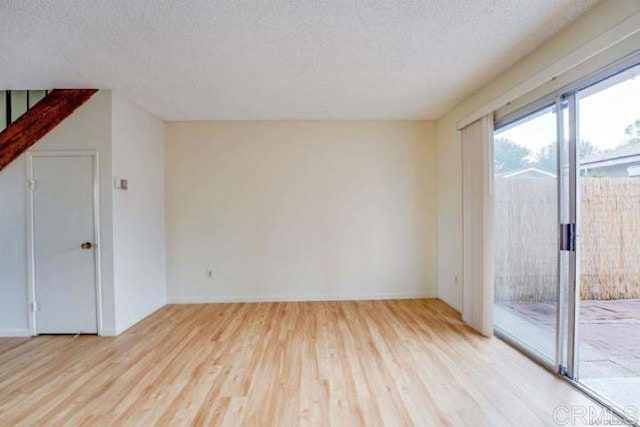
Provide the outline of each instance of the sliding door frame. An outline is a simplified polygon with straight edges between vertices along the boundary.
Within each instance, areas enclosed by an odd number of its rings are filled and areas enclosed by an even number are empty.
[[[627,56],[512,112],[495,119],[494,132],[548,107],[555,104],[557,124],[558,212],[559,243],[557,297],[556,350],[554,364],[550,364],[548,359],[524,343],[496,327],[496,335],[538,363],[561,376],[575,387],[625,421],[635,425],[639,420],[633,420],[610,401],[579,382],[579,326],[580,292],[580,172],[579,164],[580,154],[579,134],[578,93],[585,89],[634,67],[640,66],[640,49]],[[572,230],[569,236],[564,235],[567,228],[563,228],[563,224],[574,225],[567,230]],[[563,247],[562,242],[569,237],[569,248]],[[565,122],[565,108],[568,115]]]
[[[579,211],[580,207],[579,172],[579,146],[577,100],[575,92],[563,97],[568,103],[568,142],[559,141],[567,144],[568,152],[568,196],[569,223],[573,225],[569,239],[571,243],[571,248],[568,253],[567,289],[567,329],[566,344],[567,348],[566,375],[577,381],[579,361],[579,344],[578,333],[579,325],[580,291],[579,251],[580,221]],[[559,320],[564,324],[564,319]]]
[[[556,99],[556,120],[557,142],[556,146],[557,152],[557,195],[558,199],[557,206],[557,214],[559,234],[559,244],[562,244],[561,228],[560,224],[569,222],[570,216],[563,211],[565,202],[568,198],[566,176],[565,166],[569,163],[566,158],[568,153],[565,149],[565,108],[567,108],[565,98],[559,95]],[[556,351],[554,365],[556,372],[562,374],[566,372],[565,348],[566,350],[565,342],[567,334],[567,328],[565,328],[565,311],[568,307],[565,292],[568,288],[570,267],[559,247],[558,260],[556,323]]]

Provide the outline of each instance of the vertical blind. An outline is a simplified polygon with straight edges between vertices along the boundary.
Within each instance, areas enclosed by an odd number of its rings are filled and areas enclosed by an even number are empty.
[[[493,137],[493,115],[489,114],[462,129],[463,236],[463,278],[462,319],[484,336],[493,336],[493,301],[494,297],[493,276],[493,187],[492,147]]]

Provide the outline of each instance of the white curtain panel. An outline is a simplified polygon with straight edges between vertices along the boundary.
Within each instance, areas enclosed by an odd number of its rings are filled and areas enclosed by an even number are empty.
[[[493,269],[493,114],[484,117],[462,129],[463,213],[463,268],[462,319],[484,336],[493,336],[493,306],[494,292]]]

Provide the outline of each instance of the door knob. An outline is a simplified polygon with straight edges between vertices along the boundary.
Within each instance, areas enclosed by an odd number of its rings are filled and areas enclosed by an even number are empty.
[[[90,242],[84,242],[86,243],[82,243],[81,246],[82,249],[87,250],[91,249],[93,246],[94,245]]]

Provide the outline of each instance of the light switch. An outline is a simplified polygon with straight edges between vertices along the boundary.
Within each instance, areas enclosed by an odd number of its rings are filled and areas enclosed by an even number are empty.
[[[125,179],[120,178],[116,177],[117,178],[114,178],[115,189],[122,190],[127,190],[128,188],[128,181]]]

